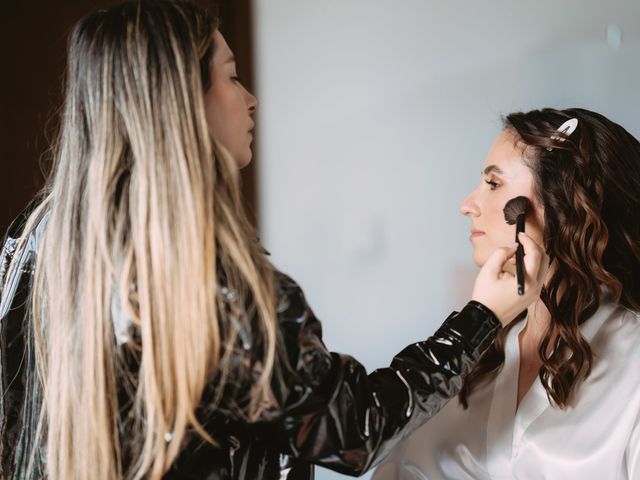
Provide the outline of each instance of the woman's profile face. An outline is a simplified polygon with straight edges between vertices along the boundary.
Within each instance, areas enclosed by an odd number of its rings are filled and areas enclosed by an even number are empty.
[[[516,143],[513,133],[505,131],[494,142],[482,167],[481,180],[477,188],[468,194],[460,206],[460,212],[471,220],[471,234],[470,239],[473,249],[473,259],[478,266],[482,266],[490,255],[496,248],[508,245],[515,241],[515,225],[508,225],[504,217],[503,208],[509,200],[518,196],[526,196],[529,200],[530,204],[525,223],[525,230],[538,244],[543,244],[543,210],[534,195],[534,179],[531,169],[525,165],[521,145]]]
[[[257,99],[243,87],[237,75],[235,61],[232,53],[223,36],[216,30],[213,36],[214,52],[210,69],[210,86],[204,97],[206,116],[210,133],[217,142],[227,149],[240,168],[246,166],[252,159],[251,143],[253,139],[252,130],[254,126],[252,115],[257,107]]]

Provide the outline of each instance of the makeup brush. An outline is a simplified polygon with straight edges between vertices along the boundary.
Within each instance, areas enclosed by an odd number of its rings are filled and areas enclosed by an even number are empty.
[[[516,224],[516,241],[518,245],[516,252],[516,274],[518,286],[518,295],[524,295],[524,273],[523,260],[524,252],[519,240],[518,234],[525,231],[525,218],[529,205],[528,199],[524,196],[518,196],[508,201],[503,210],[505,220],[507,224],[512,225]]]

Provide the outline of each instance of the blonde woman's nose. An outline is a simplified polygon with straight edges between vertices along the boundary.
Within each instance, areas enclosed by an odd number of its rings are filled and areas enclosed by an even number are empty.
[[[250,92],[246,90],[245,89],[247,97],[246,101],[250,113],[255,113],[258,107],[258,99]]]

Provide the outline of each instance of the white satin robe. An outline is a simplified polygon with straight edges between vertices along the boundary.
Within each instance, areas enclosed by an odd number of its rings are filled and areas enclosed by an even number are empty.
[[[374,480],[574,480],[640,480],[640,314],[609,303],[603,305],[580,329],[591,346],[594,356],[592,373],[578,389],[573,403],[565,410],[551,406],[541,382],[537,379],[516,409],[519,366],[519,334],[525,325],[525,319],[511,330],[506,341],[504,366],[495,379],[477,388],[469,399],[469,408],[465,411],[455,398],[443,410],[399,445],[375,472]]]

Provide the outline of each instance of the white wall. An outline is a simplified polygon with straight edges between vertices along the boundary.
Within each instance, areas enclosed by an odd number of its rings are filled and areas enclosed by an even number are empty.
[[[259,200],[263,239],[276,264],[301,283],[317,315],[323,320],[326,343],[332,350],[351,353],[370,369],[385,365],[406,344],[429,336],[452,309],[464,305],[475,269],[470,259],[469,222],[457,212],[457,205],[479,180],[481,163],[500,127],[500,114],[546,106],[561,107],[579,106],[602,112],[640,137],[640,1],[540,0],[536,2],[505,0],[484,1],[386,0],[256,0],[256,48],[259,107]],[[318,480],[344,478],[321,469]]]

